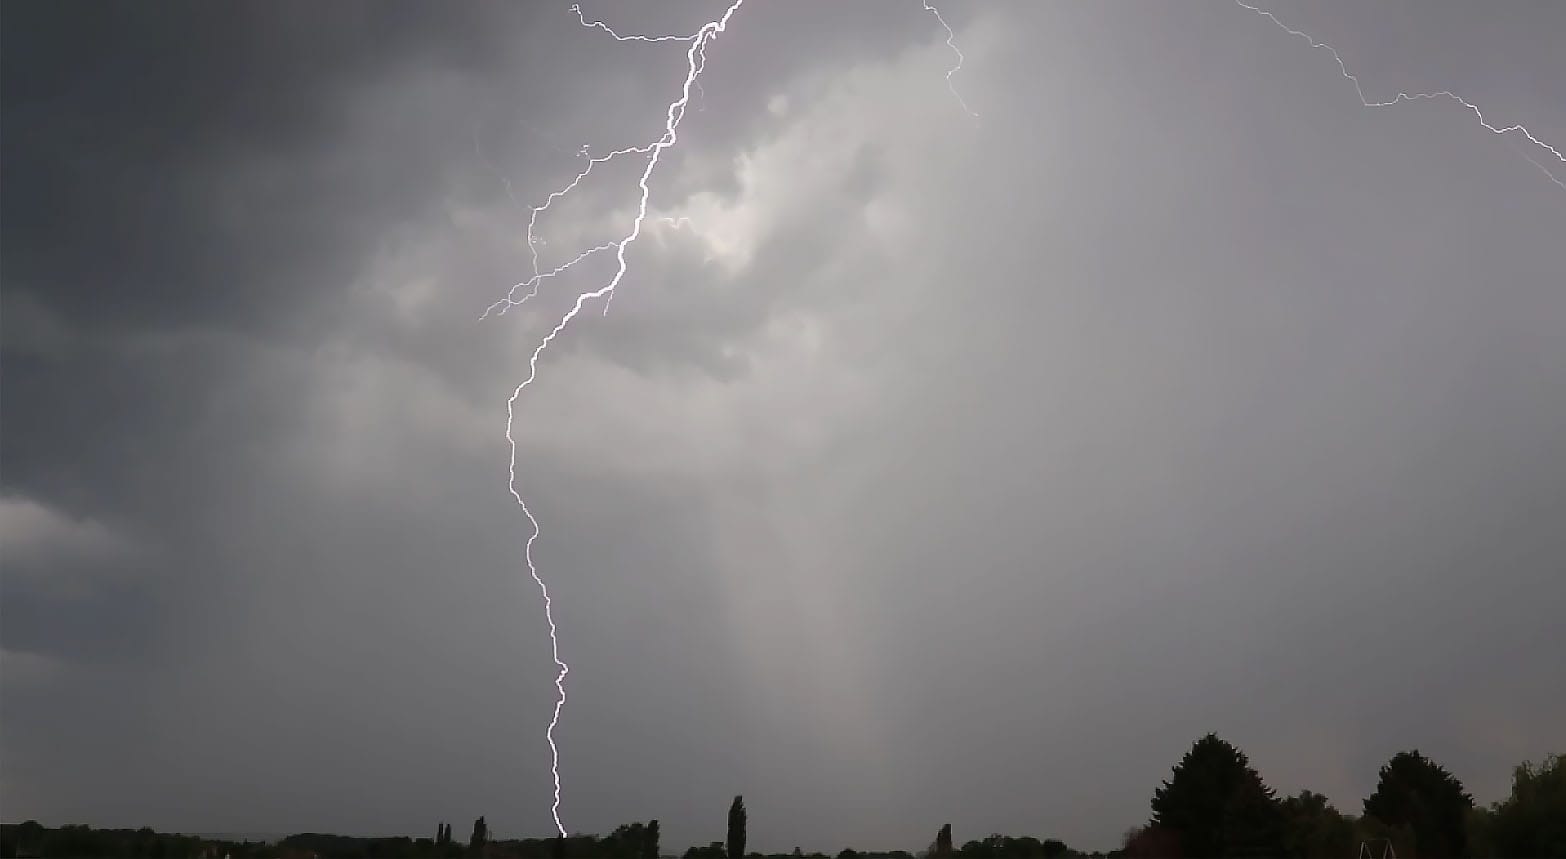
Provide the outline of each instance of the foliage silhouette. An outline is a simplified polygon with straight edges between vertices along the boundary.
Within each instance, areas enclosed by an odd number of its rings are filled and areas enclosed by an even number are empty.
[[[1181,856],[1180,837],[1175,831],[1151,824],[1130,829],[1123,837],[1122,848],[1118,851],[1112,851],[1110,856],[1131,859],[1177,859]]]
[[[1196,741],[1173,770],[1172,778],[1154,792],[1152,825],[1177,835],[1180,855],[1191,857],[1279,856],[1283,848],[1283,817],[1273,791],[1266,786],[1240,750],[1210,733]]]
[[[731,805],[728,817],[727,844],[727,853],[728,859],[743,859],[746,840],[747,814],[742,796],[736,795]]]
[[[1360,840],[1356,834],[1354,822],[1332,807],[1324,795],[1305,790],[1295,796],[1289,797],[1280,803],[1283,819],[1283,855],[1295,859],[1320,859],[1324,857],[1345,856],[1355,853]]]
[[[683,859],[727,859],[727,853],[723,842],[715,841],[704,847],[693,846],[686,851]]]
[[[1376,791],[1363,801],[1365,814],[1356,819],[1334,809],[1323,795],[1304,790],[1279,802],[1238,749],[1210,734],[1196,741],[1153,795],[1151,821],[1128,832],[1121,847],[1108,857],[1159,859],[1258,856],[1321,859],[1354,855],[1362,842],[1390,843],[1399,857],[1566,857],[1566,758],[1556,754],[1515,768],[1510,796],[1489,808],[1477,808],[1456,778],[1415,751],[1398,754],[1382,767]],[[451,824],[440,821],[434,837],[356,837],[303,832],[272,843],[242,842],[154,832],[150,829],[97,830],[78,825],[47,828],[34,821],[0,825],[0,857],[77,857],[87,859],[443,859],[660,859],[659,821],[625,823],[604,836],[583,834],[497,841],[481,816],[467,845],[453,842]],[[1058,839],[995,834],[952,848],[952,826],[946,823],[920,859],[1046,859],[1085,857]],[[744,852],[748,815],[741,795],[730,808],[728,839],[688,849],[686,859],[829,859],[823,852],[764,855]],[[837,859],[915,859],[908,852],[844,849]]]
[[[1461,782],[1444,769],[1415,751],[1397,753],[1381,768],[1377,788],[1364,802],[1364,814],[1392,826],[1406,825],[1412,830],[1415,853],[1422,859],[1448,859],[1465,855],[1467,851],[1467,818],[1474,801],[1465,791]]]
[[[659,859],[660,825],[658,819],[653,819],[647,825],[642,841],[642,848],[640,852],[640,859]]]
[[[1557,754],[1546,757],[1537,768],[1525,761],[1514,769],[1513,784],[1509,797],[1478,818],[1485,826],[1487,855],[1547,857],[1555,859],[1566,856],[1566,756]]]

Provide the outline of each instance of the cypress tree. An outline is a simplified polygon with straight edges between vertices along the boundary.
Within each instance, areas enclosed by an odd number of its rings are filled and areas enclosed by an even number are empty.
[[[745,850],[746,836],[747,813],[742,796],[736,796],[729,811],[728,825],[727,851],[729,859],[743,859]]]

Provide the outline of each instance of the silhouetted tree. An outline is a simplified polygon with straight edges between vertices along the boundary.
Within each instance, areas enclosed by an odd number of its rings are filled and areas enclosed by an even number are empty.
[[[1172,778],[1156,790],[1152,801],[1153,825],[1178,835],[1180,855],[1192,857],[1278,856],[1282,849],[1282,818],[1272,790],[1266,786],[1241,751],[1211,733],[1198,740],[1173,769]]]
[[[1512,788],[1509,797],[1496,805],[1489,813],[1485,832],[1487,844],[1498,856],[1566,857],[1566,756],[1550,755],[1536,768],[1526,761],[1515,768]]]
[[[1295,859],[1322,859],[1354,853],[1358,842],[1353,823],[1329,804],[1325,796],[1306,790],[1284,800],[1280,805],[1283,818],[1283,855]]]
[[[653,819],[648,823],[644,833],[641,854],[641,859],[659,859],[660,825],[658,819]]]
[[[477,852],[481,849],[488,839],[488,830],[483,816],[480,816],[474,823],[469,845],[470,850]]]
[[[1421,859],[1448,859],[1466,854],[1466,827],[1468,813],[1474,803],[1458,779],[1416,751],[1398,753],[1382,768],[1375,792],[1364,801],[1364,813],[1390,826],[1407,825],[1412,830],[1415,851]]]
[[[715,841],[704,847],[693,846],[686,851],[683,859],[727,859],[724,843]]]
[[[638,822],[618,826],[609,836],[599,841],[597,847],[598,855],[604,859],[641,859],[646,847],[646,825]]]
[[[737,795],[732,802],[728,817],[727,848],[728,859],[743,859],[746,837],[747,812],[742,797]]]
[[[952,832],[950,823],[947,823],[940,829],[936,840],[935,855],[941,859],[947,859],[953,855]]]
[[[37,855],[47,831],[45,827],[35,820],[30,819],[17,825],[5,827],[0,832],[9,832],[9,838],[1,839],[4,843],[2,852],[8,857],[20,854],[27,855]]]
[[[1031,836],[1012,837],[999,834],[993,834],[983,839],[966,842],[958,852],[963,859],[1043,859],[1061,856],[1070,851],[1063,842],[1052,840],[1043,842]]]
[[[1123,836],[1121,849],[1115,853],[1128,859],[1177,859],[1181,856],[1179,833],[1151,824],[1129,829]]]
[[[1466,826],[1468,850],[1468,855],[1474,859],[1494,859],[1499,855],[1494,840],[1494,827],[1495,811],[1502,803],[1495,803],[1491,808],[1475,805],[1467,814]]]

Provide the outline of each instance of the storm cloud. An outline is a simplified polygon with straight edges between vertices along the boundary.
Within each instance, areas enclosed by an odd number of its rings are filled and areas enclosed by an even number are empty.
[[[607,317],[594,306],[548,352],[518,411],[519,482],[544,530],[534,553],[554,595],[571,696],[560,731],[565,821],[574,832],[660,817],[667,849],[717,839],[729,797],[745,794],[755,849],[921,848],[949,820],[962,840],[1000,830],[1111,848],[1190,741],[1212,729],[1238,744],[1280,792],[1308,787],[1353,810],[1391,753],[1416,746],[1462,777],[1481,802],[1500,798],[1515,762],[1559,749],[1566,710],[1559,606],[1566,604],[1566,195],[1524,158],[1539,152],[1485,131],[1450,101],[1364,109],[1329,57],[1236,4],[941,4],[967,60],[953,81],[980,116],[967,116],[946,88],[947,35],[918,4],[749,2],[708,50],[704,84],[651,190],[652,222]],[[679,46],[619,43],[539,4],[5,4],[4,8],[0,536],[3,540],[3,804],[7,818],[190,831],[411,832],[483,814],[501,837],[550,832],[547,725],[554,687],[542,606],[521,562],[527,525],[506,493],[505,400],[558,314],[613,270],[597,258],[508,315],[477,318],[528,271],[527,209],[580,170],[579,146],[598,154],[655,138],[685,66]],[[1373,97],[1450,87],[1549,141],[1566,139],[1558,4],[1277,4],[1280,17],[1336,45]],[[546,267],[623,232],[633,211],[634,165],[611,164],[539,222]],[[622,31],[691,32],[718,6],[591,4]]]

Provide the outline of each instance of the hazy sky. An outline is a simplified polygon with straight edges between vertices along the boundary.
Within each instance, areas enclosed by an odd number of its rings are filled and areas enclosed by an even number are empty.
[[[1484,803],[1503,796],[1514,763],[1566,747],[1566,336],[1566,193],[1526,159],[1552,157],[1443,100],[1366,110],[1329,55],[1231,2],[943,3],[968,62],[953,79],[976,119],[947,91],[945,31],[917,2],[750,2],[711,46],[702,89],[652,184],[651,213],[688,224],[648,226],[607,318],[595,304],[552,346],[518,408],[519,482],[544,528],[535,555],[555,597],[570,698],[560,730],[566,826],[577,832],[659,817],[667,850],[721,838],[729,798],[744,793],[756,849],[923,848],[946,821],[960,842],[996,831],[1113,848],[1192,739],[1211,730],[1240,745],[1280,793],[1311,787],[1354,812],[1388,756],[1414,746],[1453,770]],[[484,814],[501,837],[550,833],[547,723],[555,690],[541,601],[521,562],[527,523],[506,493],[505,402],[532,349],[573,297],[613,271],[606,258],[546,284],[536,304],[479,323],[478,313],[528,272],[527,209],[577,172],[584,141],[597,153],[654,139],[685,72],[681,45],[620,43],[580,26],[562,3],[4,4],[3,411],[0,799],[5,818],[210,831],[431,832]],[[1339,50],[1372,99],[1447,87],[1560,148],[1566,137],[1566,3],[1264,3]],[[624,232],[634,209],[635,163],[603,170],[539,221],[545,267]],[[717,2],[592,2],[586,11],[626,32],[690,32],[723,9]]]

